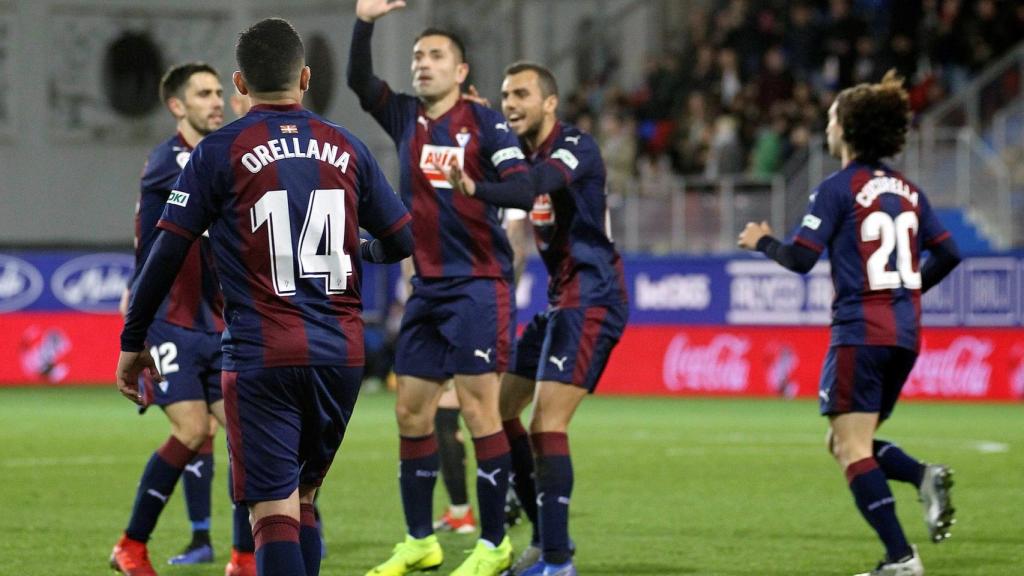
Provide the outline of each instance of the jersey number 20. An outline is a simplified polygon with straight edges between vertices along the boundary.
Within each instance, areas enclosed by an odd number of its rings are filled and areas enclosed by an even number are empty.
[[[916,213],[909,211],[900,213],[895,219],[885,212],[876,211],[866,217],[861,226],[861,241],[881,241],[878,249],[867,258],[866,268],[870,290],[896,289],[902,287],[913,290],[921,288],[921,276],[919,271],[915,271],[911,246],[911,232],[916,236],[918,229],[918,218]],[[891,253],[896,250],[896,270],[887,270]]]
[[[344,252],[345,220],[344,190],[338,189],[318,189],[312,191],[298,245],[298,267],[301,278],[325,278],[327,294],[340,294],[346,290],[348,277],[352,272],[351,257]],[[272,273],[275,292],[281,296],[295,295],[296,289],[294,257],[287,190],[273,190],[265,193],[251,209],[251,230],[253,234],[266,223],[269,228]],[[325,254],[318,253],[319,245],[326,235]]]

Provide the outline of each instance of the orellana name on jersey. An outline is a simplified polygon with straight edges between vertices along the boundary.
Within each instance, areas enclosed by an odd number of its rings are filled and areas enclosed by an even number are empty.
[[[427,144],[422,147],[420,162],[420,169],[435,188],[452,188],[445,175],[434,166],[449,167],[454,161],[460,169],[464,169],[464,149],[460,147],[442,146]]]

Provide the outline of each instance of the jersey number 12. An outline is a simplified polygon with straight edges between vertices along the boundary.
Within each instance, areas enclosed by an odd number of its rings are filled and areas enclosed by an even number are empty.
[[[866,242],[881,241],[878,249],[867,258],[866,269],[870,290],[896,289],[902,287],[912,290],[921,289],[921,276],[919,271],[915,271],[911,246],[911,232],[915,237],[918,230],[918,218],[916,213],[909,211],[900,213],[895,219],[885,212],[877,211],[867,216],[863,221],[861,227],[861,239]],[[896,250],[896,270],[887,270],[891,253]]]
[[[324,277],[328,294],[340,294],[346,290],[348,277],[352,272],[351,257],[344,252],[345,220],[344,190],[339,189],[312,190],[298,245],[298,267],[301,278]],[[273,190],[265,193],[251,208],[251,230],[253,234],[267,223],[270,244],[272,277],[275,291],[280,296],[294,295],[296,291],[295,264],[287,190]],[[318,248],[325,237],[325,253],[319,253]]]

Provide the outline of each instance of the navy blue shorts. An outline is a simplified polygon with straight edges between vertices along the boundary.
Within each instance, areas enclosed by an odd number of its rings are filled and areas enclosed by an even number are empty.
[[[819,387],[820,411],[822,415],[834,415],[855,412],[879,413],[881,420],[887,419],[892,412],[903,386],[913,367],[917,356],[916,352],[901,347],[885,346],[834,346],[829,349],[825,361]]]
[[[505,280],[490,278],[413,279],[413,293],[407,301],[396,346],[395,373],[435,380],[444,380],[456,374],[471,375],[507,371],[514,337],[514,322],[515,312],[514,291]]]
[[[211,404],[222,399],[220,380],[222,356],[221,347],[221,334],[191,330],[157,319],[147,331],[147,344],[160,372],[164,378],[163,382],[155,385],[150,378],[144,377],[140,386],[143,408],[153,404],[163,407],[181,401],[201,400]]]
[[[222,382],[229,445],[233,469],[233,497],[236,502],[255,502],[285,499],[299,486],[320,486],[341,444],[358,395],[363,367],[302,366],[251,369],[237,372],[224,371]]]
[[[522,377],[538,381],[556,381],[574,385],[593,392],[606,366],[613,348],[622,336],[628,317],[628,305],[596,306],[580,308],[556,308],[535,315],[517,343],[513,373]]]

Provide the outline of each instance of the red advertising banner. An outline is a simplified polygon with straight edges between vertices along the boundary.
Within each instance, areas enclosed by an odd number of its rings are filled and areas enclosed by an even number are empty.
[[[97,314],[72,312],[40,313],[25,312],[0,315],[0,359],[0,385],[43,384],[65,385],[76,384],[108,384],[113,386],[122,320],[118,313]]]
[[[597,390],[603,394],[817,397],[819,372],[829,343],[827,327],[692,327],[641,325],[629,327],[614,352]],[[122,322],[119,315],[70,312],[46,313],[23,312],[0,315],[0,374],[0,385],[45,384],[64,385],[112,383]],[[1017,328],[927,328],[918,361],[904,390],[904,398],[1011,401],[1024,399],[1024,330]]]
[[[635,326],[629,328],[614,353],[597,390],[604,394],[799,396],[816,398],[820,371],[828,345],[828,329],[824,327],[701,327]],[[1012,401],[1024,399],[1024,332],[1019,329],[973,328],[926,328],[921,353],[903,392],[903,398]]]

